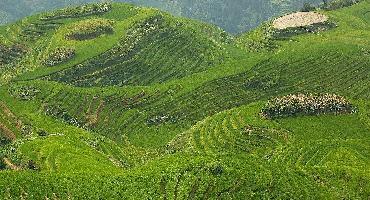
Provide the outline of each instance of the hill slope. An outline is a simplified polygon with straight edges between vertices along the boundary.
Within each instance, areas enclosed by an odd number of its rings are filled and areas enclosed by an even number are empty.
[[[370,117],[370,56],[370,16],[368,12],[370,1],[366,0],[353,6],[331,11],[319,11],[329,18],[330,22],[311,27],[275,30],[268,21],[253,31],[235,38],[216,27],[195,21],[176,17],[153,9],[139,8],[126,4],[94,4],[36,15],[0,29],[1,41],[0,134],[0,177],[1,198],[16,199],[70,198],[117,199],[124,197],[132,199],[272,199],[312,199],[367,198],[370,193],[369,161]],[[261,111],[269,99],[292,93],[331,93],[343,96],[357,109],[352,113],[323,114],[307,116],[303,114],[270,120],[262,116]]]

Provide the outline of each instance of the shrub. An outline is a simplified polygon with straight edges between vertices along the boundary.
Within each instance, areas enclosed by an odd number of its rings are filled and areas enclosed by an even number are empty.
[[[75,56],[75,50],[72,48],[62,47],[60,47],[56,49],[51,53],[49,54],[47,59],[43,63],[47,66],[54,66],[58,64],[62,63],[68,60],[69,60]]]
[[[71,115],[60,105],[53,105],[45,104],[44,107],[44,111],[46,115],[62,120],[64,122],[77,127],[82,127],[78,120]]]
[[[314,115],[330,113],[340,114],[343,113],[351,113],[355,112],[354,106],[350,103],[343,97],[333,94],[321,94],[317,95],[313,94],[293,94],[289,95],[275,98],[269,101],[266,106],[262,110],[262,115],[267,118],[272,118],[287,117],[297,115]]]
[[[11,63],[11,62],[25,54],[27,52],[27,48],[23,45],[19,44],[11,45],[13,46],[8,46],[1,44],[0,45],[0,65],[7,64]]]
[[[66,38],[72,40],[85,40],[92,39],[104,34],[112,34],[114,30],[113,27],[113,23],[115,23],[111,20],[103,19],[88,19],[90,20],[85,20],[78,23],[73,26],[71,33],[67,34]]]
[[[25,167],[26,169],[35,170],[35,171],[40,169],[38,165],[37,165],[35,161],[31,160],[29,160],[25,165]]]
[[[329,10],[334,10],[342,8],[351,6],[362,1],[363,0],[334,0],[332,1],[322,5],[322,9]]]
[[[99,3],[95,4],[90,4],[71,8],[67,8],[59,10],[56,11],[48,14],[41,19],[47,20],[51,20],[67,18],[71,18],[87,16],[98,14],[106,13],[112,9],[112,5],[108,3]]]
[[[318,23],[306,26],[296,27],[292,27],[280,30],[275,30],[273,37],[276,39],[284,39],[301,34],[308,33],[318,33],[332,29],[337,27],[338,26],[334,23],[329,21],[326,22]]]
[[[7,144],[11,143],[11,140],[6,137],[3,137],[0,132],[0,147],[3,146],[7,145]]]
[[[223,174],[225,170],[224,171],[224,167],[220,164],[222,163],[214,162],[216,163],[208,163],[207,166],[208,169],[211,174],[215,176],[219,176]]]
[[[253,52],[257,52],[272,51],[277,48],[277,44],[274,43],[274,38],[275,30],[271,25],[271,24],[266,23],[261,26],[261,27],[254,30],[250,32],[239,38],[239,44],[240,44],[248,51]]]
[[[262,76],[256,76],[249,78],[245,84],[246,88],[250,89],[265,90],[272,88],[278,85],[279,83],[279,76],[269,75],[266,75]]]
[[[4,162],[2,157],[0,157],[0,170],[5,170],[6,168],[6,164]]]
[[[303,12],[308,12],[316,10],[316,7],[314,6],[310,3],[305,2],[301,10]]]
[[[41,129],[39,130],[37,130],[37,135],[41,137],[45,137],[49,135],[45,130]]]
[[[36,88],[31,86],[14,86],[9,88],[9,92],[12,96],[21,100],[31,100],[35,98],[40,92],[41,91]]]

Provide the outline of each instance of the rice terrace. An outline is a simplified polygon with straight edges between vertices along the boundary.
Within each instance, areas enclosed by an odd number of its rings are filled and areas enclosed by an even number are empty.
[[[210,1],[188,0],[99,1],[89,0],[64,2],[60,0],[50,1],[3,0],[0,5],[0,100],[0,199],[209,199],[370,199],[370,0],[299,0],[295,1],[251,0],[214,0]]]

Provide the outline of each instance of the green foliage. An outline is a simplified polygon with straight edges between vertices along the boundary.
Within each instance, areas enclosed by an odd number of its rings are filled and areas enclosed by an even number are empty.
[[[301,10],[302,12],[306,12],[315,11],[316,9],[316,7],[311,4],[307,2],[306,1],[303,5],[302,9]]]
[[[4,146],[12,142],[11,141],[11,140],[3,135],[3,134],[1,131],[0,138],[0,146]],[[1,162],[0,165],[0,169],[4,169],[1,167]]]
[[[48,57],[44,62],[45,65],[50,66],[54,66],[58,64],[62,63],[69,60],[75,56],[75,49],[63,47],[58,47],[60,48],[56,48]]]
[[[0,170],[2,170],[6,169],[6,165],[3,160],[0,160]]]
[[[321,7],[326,10],[334,10],[342,8],[351,6],[358,3],[362,1],[363,0],[334,0],[322,5]]]
[[[77,127],[80,127],[80,125],[78,121],[67,113],[60,105],[50,106],[49,105],[45,105],[44,108],[44,112],[48,115],[57,118],[61,119],[64,122],[73,125]]]
[[[73,25],[72,30],[65,37],[71,40],[85,40],[92,39],[104,34],[112,34],[114,31],[113,24],[115,23],[111,20],[110,20],[95,18],[97,19],[90,19],[82,21],[79,22]]]
[[[111,10],[112,6],[111,4],[107,3],[99,3],[97,4],[89,4],[76,7],[68,8],[63,9],[55,11],[51,13],[49,13],[42,17],[43,19],[48,20],[53,20],[57,19],[70,18],[81,17],[99,14],[105,13]]]
[[[251,31],[251,32],[244,34],[237,39],[238,44],[243,48],[245,48],[247,51],[256,52],[271,51],[277,48],[277,46],[275,42],[274,44],[274,39],[275,31],[272,26],[268,23],[265,23],[256,29]]]
[[[18,86],[14,86],[10,88],[9,89],[9,93],[14,97],[23,100],[31,100],[35,98],[39,92],[41,91],[36,88],[32,86],[24,86],[16,87]]]
[[[5,45],[1,44],[0,45],[0,67],[3,65],[8,64],[15,61],[17,59],[18,59],[26,53],[27,49],[24,45],[16,44],[9,47]]]
[[[331,113],[338,114],[352,113],[355,112],[354,106],[350,103],[343,97],[333,94],[320,94],[316,95],[312,94],[294,94],[275,98],[269,101],[266,106],[262,110],[262,115],[267,118],[271,118],[288,117],[296,115],[312,115],[327,114]]]
[[[277,86],[279,83],[279,78],[278,76],[274,76],[267,75],[263,76],[254,76],[248,79],[245,85],[248,89],[261,90],[267,90]]]

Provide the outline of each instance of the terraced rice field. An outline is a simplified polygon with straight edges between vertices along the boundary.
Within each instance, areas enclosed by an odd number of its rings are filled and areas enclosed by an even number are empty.
[[[242,44],[244,36],[236,38],[211,25],[172,16],[153,9],[139,8],[126,4],[113,4],[109,11],[97,14],[70,15],[67,11],[67,17],[45,18],[45,14],[36,15],[9,26],[8,32],[0,31],[7,43],[24,43],[30,51],[1,70],[0,87],[0,177],[1,199],[103,199],[128,197],[134,199],[341,199],[366,199],[370,194],[369,158],[370,145],[370,96],[369,17],[367,13],[370,2],[366,1],[341,10],[323,11],[337,26],[321,32],[301,33],[284,38],[266,36],[266,30],[245,34],[249,39],[268,40],[274,47],[260,46],[260,52]],[[289,117],[271,120],[261,116],[261,111],[269,99],[295,93],[329,93],[343,96],[357,108],[355,113]],[[64,38],[72,25],[93,17],[114,20],[114,33],[83,41],[72,41]],[[60,46],[74,48],[76,55],[69,60],[49,67],[42,64],[43,59]]]
[[[46,79],[69,83],[76,86],[92,87],[90,86],[125,85],[147,85],[164,82],[170,80],[184,77],[204,70],[218,63],[222,60],[221,46],[212,40],[197,33],[186,25],[181,23],[174,25],[164,16],[158,14],[149,17],[141,22],[137,24],[128,31],[127,37],[122,39],[119,46],[103,54],[91,61],[87,61],[81,65],[54,74]]]

